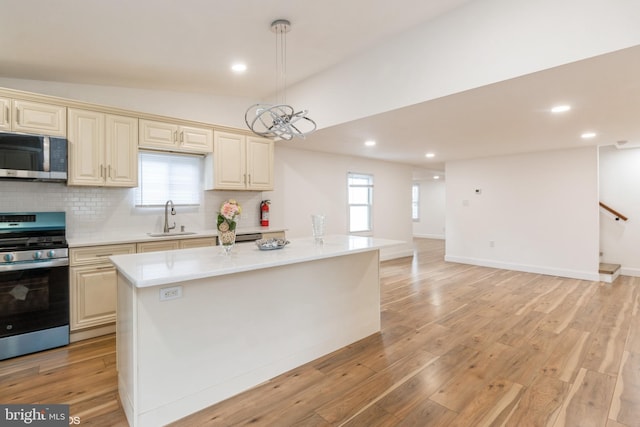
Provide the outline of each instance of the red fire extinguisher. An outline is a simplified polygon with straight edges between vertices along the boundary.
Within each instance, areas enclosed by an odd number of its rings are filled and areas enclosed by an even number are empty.
[[[265,227],[269,226],[269,210],[270,200],[263,200],[260,205],[260,222],[261,226],[265,226]]]

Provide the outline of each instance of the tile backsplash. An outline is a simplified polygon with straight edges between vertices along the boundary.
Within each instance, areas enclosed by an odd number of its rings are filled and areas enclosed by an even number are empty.
[[[0,182],[0,212],[65,211],[67,215],[67,233],[71,236],[83,234],[102,233],[111,231],[126,232],[154,232],[161,231],[164,223],[164,208],[138,208],[134,206],[135,189],[91,187],[69,187],[62,183],[36,182],[11,180]],[[172,224],[175,220],[178,230],[183,224],[186,230],[211,229],[215,228],[216,215],[222,202],[230,198],[236,199],[243,209],[238,227],[259,227],[259,207],[263,194],[259,192],[203,191],[202,204],[198,206],[176,206],[176,215],[169,218]]]

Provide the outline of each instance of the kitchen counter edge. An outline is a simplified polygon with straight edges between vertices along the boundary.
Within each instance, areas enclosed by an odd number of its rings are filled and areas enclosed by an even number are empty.
[[[207,248],[198,248],[113,256],[109,258],[120,273],[135,287],[142,288],[165,285],[210,277],[220,276],[317,260],[377,250],[385,247],[405,244],[401,241],[359,236],[336,235],[326,237],[324,243],[320,245],[315,243],[313,238],[289,239],[291,243],[281,250],[261,251],[254,245],[236,245],[230,255],[223,254],[221,247]]]

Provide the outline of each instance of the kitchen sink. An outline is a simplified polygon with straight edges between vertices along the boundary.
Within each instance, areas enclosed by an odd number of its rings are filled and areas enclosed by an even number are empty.
[[[197,233],[195,232],[189,232],[186,231],[182,232],[170,232],[166,233],[162,232],[158,233],[147,233],[148,236],[153,237],[166,237],[177,236],[192,235]]]

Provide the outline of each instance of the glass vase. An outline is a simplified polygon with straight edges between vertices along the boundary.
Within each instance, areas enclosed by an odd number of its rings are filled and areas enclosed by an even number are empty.
[[[235,243],[236,237],[235,229],[231,230],[224,231],[218,230],[218,242],[223,248],[225,254],[229,254],[231,250]]]

